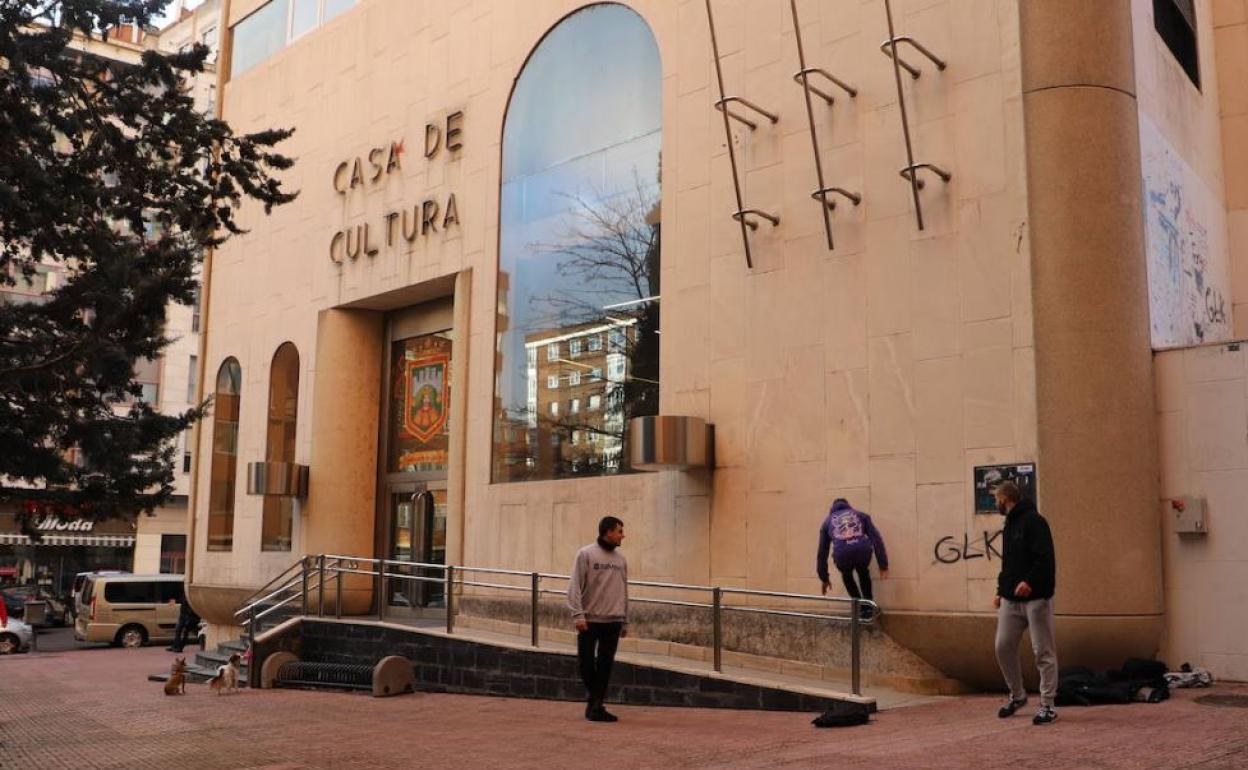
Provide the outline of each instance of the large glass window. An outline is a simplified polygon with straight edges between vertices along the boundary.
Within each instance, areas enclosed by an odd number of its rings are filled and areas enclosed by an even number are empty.
[[[274,356],[271,367],[267,425],[266,461],[290,463],[295,462],[297,409],[299,376],[299,356],[294,345],[288,342],[280,345]],[[264,495],[261,548],[266,551],[290,551],[292,546],[294,498],[286,495]]]
[[[234,524],[234,508],[237,468],[239,417],[241,390],[241,369],[236,359],[230,357],[223,362],[217,375],[213,407],[213,439],[209,496],[208,532],[207,549],[211,551],[230,551],[232,547]]]
[[[500,211],[499,322],[492,480],[499,482],[605,474],[628,470],[624,428],[630,417],[658,413],[661,96],[661,70],[656,40],[641,16],[619,4],[598,4],[573,13],[552,29],[531,55],[516,84],[507,112],[503,141],[503,169]],[[571,374],[609,366],[618,357],[621,376],[606,384],[604,409],[597,412],[559,408],[560,389],[532,387],[534,382],[571,382]],[[596,341],[609,332],[621,344],[604,352]],[[574,362],[563,354],[570,350],[583,351]],[[596,439],[573,442],[573,436]]]

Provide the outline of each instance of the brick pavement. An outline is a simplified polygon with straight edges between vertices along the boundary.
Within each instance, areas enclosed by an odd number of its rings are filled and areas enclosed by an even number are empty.
[[[1170,703],[1062,710],[1059,723],[1040,729],[1024,718],[996,720],[997,696],[965,697],[878,714],[869,727],[817,731],[799,714],[621,707],[619,725],[584,723],[578,704],[427,694],[378,699],[356,694],[295,691],[245,691],[235,696],[215,696],[204,686],[190,686],[185,697],[167,697],[145,675],[166,666],[173,656],[159,648],[44,653],[0,658],[0,769],[143,768],[290,770],[297,768],[550,768],[596,766],[613,768],[724,768],[836,766],[846,768],[1198,768],[1205,770],[1248,768],[1248,709],[1201,706],[1192,699],[1209,692],[1248,695],[1248,686],[1221,686],[1209,691],[1178,691]]]

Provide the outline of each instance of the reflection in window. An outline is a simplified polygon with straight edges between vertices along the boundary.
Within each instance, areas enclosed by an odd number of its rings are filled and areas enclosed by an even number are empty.
[[[656,41],[641,16],[619,4],[598,4],[568,15],[536,48],[517,81],[507,113],[503,142],[503,172],[500,213],[500,309],[493,476],[495,482],[605,474],[628,470],[624,428],[630,417],[658,413],[661,75]],[[557,393],[532,387],[533,381],[557,382],[581,370],[598,371],[612,371],[601,411],[581,410],[579,400],[561,416]],[[560,355],[563,340],[579,356],[575,364]]]
[[[295,457],[298,388],[299,378],[299,357],[295,346],[288,342],[279,346],[273,358],[271,368],[266,441],[266,460],[271,462],[294,463]],[[294,498],[287,495],[264,495],[261,549],[267,551],[291,551]]]
[[[231,357],[225,360],[218,371],[213,408],[213,440],[210,476],[207,549],[211,551],[227,551],[232,549],[234,522],[234,507],[238,450],[239,412],[241,392],[241,370],[237,360]]]

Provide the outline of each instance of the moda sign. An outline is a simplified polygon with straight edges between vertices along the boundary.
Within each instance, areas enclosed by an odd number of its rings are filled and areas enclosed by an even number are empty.
[[[334,232],[329,242],[329,257],[335,264],[358,260],[361,256],[374,257],[384,248],[393,248],[401,240],[411,247],[418,241],[460,225],[456,196],[452,191],[443,197],[432,196],[388,211],[378,220],[347,226]],[[404,161],[409,152],[406,139],[393,140],[386,146],[372,147],[362,155],[342,160],[334,169],[331,182],[334,190],[345,202],[354,194],[368,194],[385,186],[393,176],[402,174]],[[425,124],[422,151],[425,162],[432,162],[441,157],[452,160],[463,148],[463,111],[455,111],[438,121]]]

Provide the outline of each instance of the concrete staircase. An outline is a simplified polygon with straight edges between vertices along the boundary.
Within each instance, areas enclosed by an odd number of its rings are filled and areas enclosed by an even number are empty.
[[[219,644],[215,650],[202,650],[189,660],[187,666],[186,679],[188,683],[195,684],[205,683],[216,674],[218,667],[228,662],[229,657],[233,654],[245,655],[246,643],[240,640],[235,640]],[[245,656],[240,666],[239,687],[246,687],[248,680],[248,667]],[[169,671],[149,675],[147,680],[155,682],[167,682],[170,676]]]

